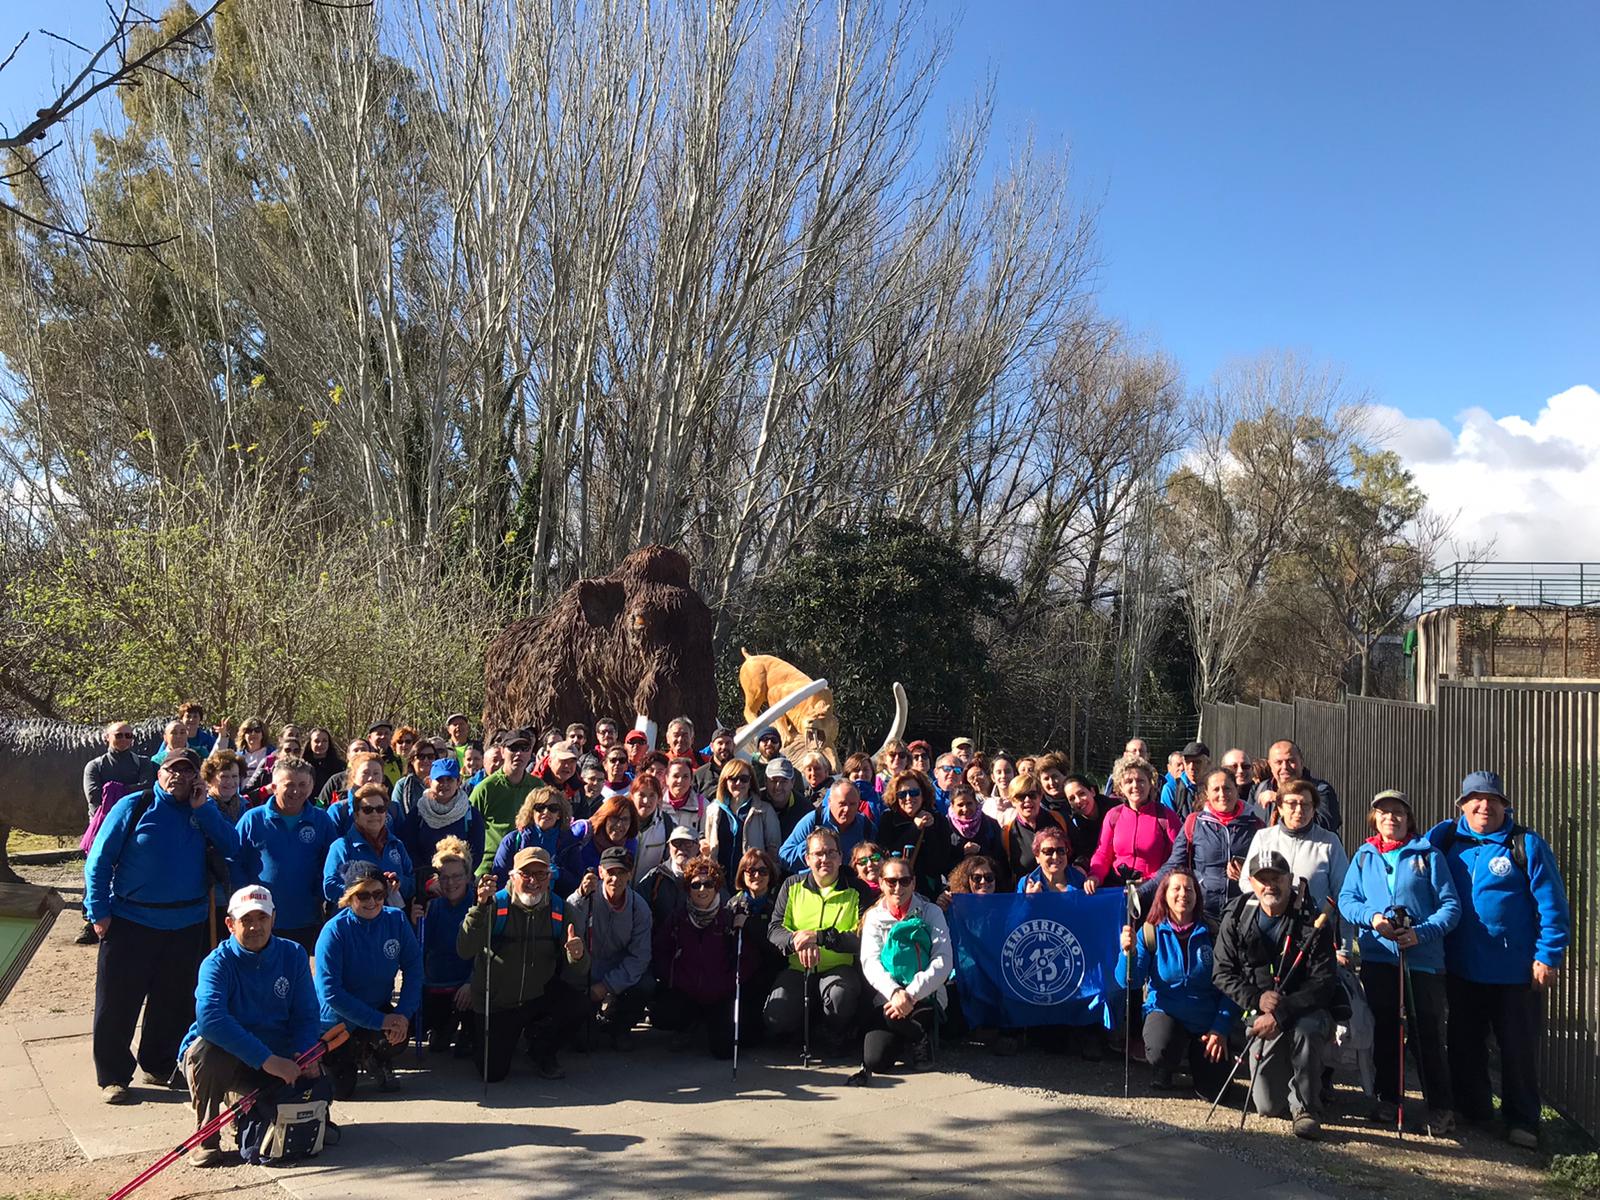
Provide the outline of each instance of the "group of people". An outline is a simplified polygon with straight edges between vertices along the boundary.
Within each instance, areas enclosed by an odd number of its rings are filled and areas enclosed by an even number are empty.
[[[668,723],[662,749],[612,720],[545,731],[503,730],[481,745],[464,713],[451,714],[440,737],[379,720],[340,753],[327,730],[286,727],[274,743],[259,720],[205,729],[203,708],[185,704],[151,760],[134,753],[125,721],[107,726],[107,752],[85,766],[85,797],[97,828],[85,870],[85,931],[99,946],[92,1054],[105,1102],[134,1102],[133,1081],[188,1086],[202,1124],[250,1080],[298,1078],[295,1056],[336,1023],[352,1035],[324,1063],[337,1097],[351,1096],[363,1075],[392,1091],[395,1061],[410,1040],[469,1061],[488,1084],[507,1079],[521,1054],[541,1078],[560,1079],[565,1046],[627,1047],[641,1022],[720,1058],[762,1041],[799,1041],[815,1057],[861,1056],[852,1084],[896,1068],[925,1069],[939,1033],[1014,1052],[1026,1031],[980,1027],[964,1017],[948,910],[1009,892],[1024,907],[1045,894],[1125,889],[1133,914],[1122,933],[1116,980],[1143,1019],[1110,1033],[1118,1049],[1145,1058],[1157,1090],[1186,1085],[1211,1098],[1247,1063],[1247,1103],[1316,1138],[1328,1090],[1323,1058],[1356,985],[1375,1015],[1376,1118],[1399,1117],[1403,1012],[1433,1132],[1494,1118],[1486,1045],[1500,1047],[1502,1118],[1514,1144],[1537,1144],[1540,996],[1560,971],[1568,938],[1568,906],[1552,852],[1516,819],[1498,776],[1478,771],[1462,782],[1458,817],[1424,832],[1400,792],[1372,798],[1366,840],[1347,856],[1335,789],[1310,774],[1293,742],[1276,743],[1264,761],[1190,742],[1158,769],[1135,737],[1100,787],[1058,755],[983,754],[964,736],[939,755],[924,741],[890,741],[875,755],[784,757],[776,730],[763,730],[747,756],[721,725],[701,745],[686,717]],[[215,1139],[193,1152],[197,1163],[220,1157]]]

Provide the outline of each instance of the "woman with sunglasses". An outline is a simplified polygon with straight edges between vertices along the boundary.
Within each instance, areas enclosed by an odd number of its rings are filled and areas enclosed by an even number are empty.
[[[414,891],[413,868],[409,852],[391,827],[389,817],[388,789],[379,782],[362,786],[353,797],[354,825],[330,846],[323,870],[323,888],[326,899],[337,905],[345,892],[345,865],[353,860],[371,863],[389,883],[395,905],[410,899]]]
[[[775,858],[783,841],[779,815],[773,807],[757,790],[754,772],[750,764],[735,757],[721,768],[712,802],[707,811],[703,839],[710,854],[726,874],[730,874],[749,850],[760,850]]]
[[[763,850],[749,850],[741,857],[733,882],[735,890],[730,903],[736,911],[743,911],[750,916],[750,929],[767,930],[772,915],[779,877],[779,866],[774,856]],[[762,943],[759,981],[754,989],[762,998],[770,991],[773,982],[784,964],[784,957],[764,934],[757,939]],[[759,1020],[752,1027],[751,1041],[757,1040],[765,1027]]]
[[[1001,885],[1009,891],[1013,881],[1023,879],[1038,865],[1032,850],[1035,835],[1040,829],[1052,825],[1066,832],[1066,821],[1060,814],[1043,807],[1043,793],[1038,777],[1028,772],[1018,774],[1009,787],[1010,810],[1001,825],[1001,853],[999,860],[1005,875]]]
[[[627,794],[632,781],[630,756],[626,748],[619,744],[608,749],[603,759],[604,779],[602,793],[605,799]]]
[[[849,860],[850,873],[853,884],[861,897],[862,909],[878,901],[881,893],[881,865],[885,856],[880,846],[873,841],[863,841],[852,849]]]
[[[493,874],[501,887],[507,883],[517,851],[531,847],[539,847],[545,850],[550,859],[552,894],[567,895],[582,882],[584,871],[581,859],[584,840],[588,835],[589,822],[572,822],[570,804],[563,791],[542,786],[531,791],[516,816],[514,829],[499,844],[493,859]]]
[[[948,929],[942,908],[917,893],[910,861],[891,857],[883,861],[881,872],[882,897],[863,916],[861,926],[861,968],[865,981],[874,994],[867,1008],[867,1030],[863,1038],[862,1069],[847,1081],[857,1085],[870,1084],[873,1073],[890,1069],[899,1061],[919,1071],[932,1062],[931,1030],[947,1003],[946,984],[952,973],[954,961]]]
[[[331,1076],[336,1100],[352,1096],[362,1067],[368,1067],[382,1091],[397,1091],[393,1062],[404,1050],[410,1025],[420,1008],[423,970],[422,952],[405,912],[386,905],[392,889],[378,865],[364,860],[350,860],[334,882],[338,913],[324,926],[317,940],[314,977],[324,1031],[341,1021],[350,1033],[349,1040],[327,1056],[325,1066]],[[396,972],[404,974],[398,1001],[393,999]],[[374,786],[372,792],[382,800],[387,791]],[[381,804],[372,806],[381,814]]]
[[[457,940],[461,924],[476,900],[470,875],[482,856],[460,837],[448,836],[439,841],[431,863],[438,894],[426,903],[420,898],[411,904],[412,921],[419,924],[424,976],[419,1020],[430,1052],[441,1053],[451,1048],[453,1041],[456,1058],[473,1058],[476,1045],[476,1022],[472,1004],[471,978],[474,962],[457,954]]]
[[[654,929],[652,961],[656,971],[658,989],[651,1005],[651,1024],[687,1036],[698,1026],[704,1029],[709,1052],[718,1059],[732,1058],[734,1001],[736,968],[743,983],[740,1020],[741,1034],[759,1025],[763,993],[755,982],[760,964],[760,944],[766,941],[764,924],[750,922],[748,914],[723,901],[724,877],[719,865],[707,855],[691,859],[682,870],[687,903],[683,909]],[[736,946],[741,957],[735,963]]]
[[[934,789],[924,773],[913,770],[895,774],[886,793],[887,804],[876,831],[876,840],[891,855],[899,855],[912,864],[918,892],[930,901],[943,891],[943,879],[951,860],[951,831],[948,819],[934,811]]]
[[[419,798],[427,789],[433,764],[439,757],[438,749],[430,739],[417,738],[410,745],[404,761],[405,770],[392,788],[391,799],[400,811],[402,818],[409,816],[413,811]]]
[[[1032,850],[1037,866],[1016,883],[1015,892],[1026,894],[1082,890],[1087,877],[1079,868],[1070,863],[1071,847],[1067,834],[1055,826],[1045,826],[1034,835]]]
[[[270,768],[268,761],[274,753],[274,747],[268,742],[266,725],[261,718],[253,717],[246,720],[240,727],[236,752],[243,761],[241,776],[247,789],[256,786],[256,779]]]

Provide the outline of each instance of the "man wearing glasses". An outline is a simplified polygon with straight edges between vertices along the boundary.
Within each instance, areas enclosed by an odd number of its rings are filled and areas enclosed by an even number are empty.
[[[582,1024],[589,959],[585,943],[560,897],[552,895],[550,857],[542,847],[528,847],[516,852],[505,888],[497,891],[492,874],[478,880],[475,907],[465,915],[455,944],[458,956],[473,959],[472,1002],[485,1039],[477,1065],[487,1083],[506,1078],[517,1046],[526,1033],[538,1075],[548,1080],[565,1077],[557,1056],[557,1048],[570,1043]]]
[[[172,753],[159,769],[154,788],[125,796],[111,809],[88,856],[85,871],[85,914],[100,939],[93,1031],[93,1054],[102,1100],[113,1105],[131,1102],[129,1087],[137,1063],[147,1084],[166,1085],[175,1073],[179,1044],[194,1016],[194,987],[200,962],[205,955],[210,886],[206,863],[208,842],[229,859],[236,858],[241,847],[236,831],[198,783],[199,758],[191,749]],[[137,1056],[129,1050],[142,1007],[146,1011]]]
[[[856,1016],[863,985],[857,959],[860,949],[860,894],[841,876],[842,858],[839,836],[831,828],[813,830],[805,840],[805,872],[786,878],[775,901],[769,928],[769,940],[788,960],[767,998],[763,1015],[768,1029],[776,1036],[792,1036],[802,1029],[807,988],[820,1011],[819,1041],[825,1054],[841,1053]],[[847,790],[854,800],[854,786],[846,782],[836,785],[829,802]]]

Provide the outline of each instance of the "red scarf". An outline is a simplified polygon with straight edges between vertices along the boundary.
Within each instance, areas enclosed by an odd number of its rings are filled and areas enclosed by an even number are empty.
[[[1373,845],[1381,854],[1389,853],[1405,845],[1405,841],[1386,842],[1380,835],[1375,835],[1367,839],[1367,844]]]
[[[886,895],[882,901],[886,909],[896,921],[904,919],[911,907],[912,902],[908,893],[908,898],[903,906],[897,908]]]
[[[1207,810],[1213,818],[1221,824],[1227,826],[1243,812],[1242,806],[1236,806],[1234,809],[1226,813],[1220,813],[1213,809]]]

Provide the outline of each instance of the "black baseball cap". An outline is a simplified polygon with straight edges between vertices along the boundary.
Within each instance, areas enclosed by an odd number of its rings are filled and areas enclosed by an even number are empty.
[[[186,764],[189,768],[198,771],[201,761],[198,755],[194,750],[186,748],[166,755],[163,760],[161,766],[171,768]]]

